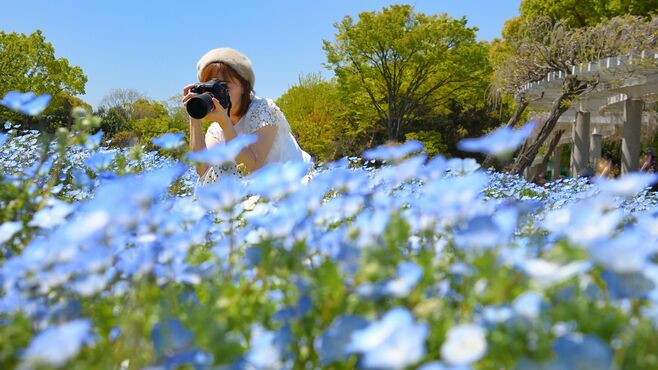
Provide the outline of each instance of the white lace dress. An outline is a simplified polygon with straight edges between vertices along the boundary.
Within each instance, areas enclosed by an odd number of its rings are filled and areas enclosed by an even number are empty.
[[[262,127],[269,125],[276,125],[278,129],[269,153],[265,160],[264,165],[274,162],[293,161],[304,161],[310,164],[311,160],[310,155],[301,149],[291,132],[290,126],[282,112],[271,99],[253,97],[246,114],[233,126],[238,134],[252,134]],[[220,167],[212,165],[199,180],[198,184],[206,184],[215,182],[220,177],[226,174],[239,175],[234,163]],[[222,129],[217,122],[213,122],[206,131],[205,142],[208,147],[225,141]]]

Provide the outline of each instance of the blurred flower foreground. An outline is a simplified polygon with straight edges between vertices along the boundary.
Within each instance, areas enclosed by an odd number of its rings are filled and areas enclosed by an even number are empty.
[[[273,164],[245,177],[224,176],[215,184],[196,187],[195,163],[223,164],[254,139],[247,137],[202,153],[186,154],[183,135],[168,134],[153,141],[162,151],[145,153],[140,148],[108,149],[101,141],[102,133],[91,134],[99,119],[77,111],[75,125],[48,137],[6,123],[0,141],[0,369],[32,369],[319,369],[658,369],[658,196],[646,190],[656,175],[638,173],[615,180],[560,180],[540,187],[516,177],[481,169],[473,159],[426,158],[418,142],[369,150],[359,157],[307,168],[300,163]],[[464,144],[473,150],[509,152],[512,148],[495,143],[519,142],[519,132],[508,131]],[[25,114],[36,115],[49,99],[13,94],[0,103]]]

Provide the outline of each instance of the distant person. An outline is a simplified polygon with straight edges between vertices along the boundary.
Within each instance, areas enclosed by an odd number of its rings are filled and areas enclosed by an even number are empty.
[[[640,170],[642,172],[649,172],[653,173],[657,172],[656,170],[655,151],[652,147],[647,150],[647,156],[645,161],[643,165]]]
[[[190,139],[190,151],[199,151],[233,139],[239,135],[252,134],[257,135],[257,141],[240,152],[236,158],[236,164],[243,164],[249,174],[270,163],[288,161],[311,161],[311,156],[300,148],[283,113],[272,100],[259,97],[254,94],[255,76],[251,62],[243,53],[231,48],[217,48],[209,51],[201,57],[196,66],[198,79],[204,86],[193,84],[186,85],[183,89],[183,103],[186,107],[189,115]],[[197,165],[196,170],[199,175],[201,184],[215,182],[223,173],[237,173],[234,166],[230,168],[204,165]],[[202,119],[213,121],[204,136],[201,124]],[[224,100],[225,109],[217,98],[230,99],[230,106]],[[212,93],[203,95],[204,88],[213,88]],[[223,88],[228,88],[228,97],[225,92],[222,96]]]
[[[612,161],[609,157],[605,156],[604,157],[600,159],[597,163],[597,172],[598,176],[603,177],[614,177],[614,165]]]
[[[658,169],[656,164],[655,155],[655,151],[652,147],[647,150],[647,157],[643,165],[640,170],[642,172],[654,173],[658,173]],[[658,182],[651,185],[650,191],[654,192],[658,192]]]
[[[535,178],[533,182],[538,185],[544,187],[548,181],[546,176],[544,172],[540,172]]]

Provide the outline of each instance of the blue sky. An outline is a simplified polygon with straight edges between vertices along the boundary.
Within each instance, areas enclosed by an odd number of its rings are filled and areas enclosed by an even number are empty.
[[[42,30],[47,41],[53,44],[57,57],[66,57],[70,63],[81,67],[88,78],[86,94],[80,97],[94,106],[113,88],[136,89],[152,99],[163,100],[181,92],[183,86],[196,81],[195,65],[200,56],[212,48],[229,46],[242,51],[252,60],[257,80],[255,90],[259,96],[276,99],[298,80],[300,74],[319,72],[327,79],[332,74],[322,66],[326,59],[322,46],[322,39],[334,40],[334,24],[348,14],[357,19],[359,12],[377,10],[387,5],[406,2],[365,0],[289,0],[227,1],[139,0],[3,0],[0,16],[0,29],[5,32],[33,33],[37,28]],[[518,14],[519,0],[419,0],[407,2],[419,12],[434,14],[446,12],[454,17],[466,16],[469,26],[478,26],[480,41],[499,37],[504,21]]]

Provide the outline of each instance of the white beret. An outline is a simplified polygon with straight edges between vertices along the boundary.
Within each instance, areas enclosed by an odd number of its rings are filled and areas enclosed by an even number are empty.
[[[252,89],[255,84],[255,74],[254,74],[251,61],[242,53],[232,48],[217,48],[210,51],[203,55],[197,63],[197,71],[198,79],[201,80],[201,73],[206,66],[215,62],[221,62],[227,64],[232,68],[242,77],[251,83]]]

